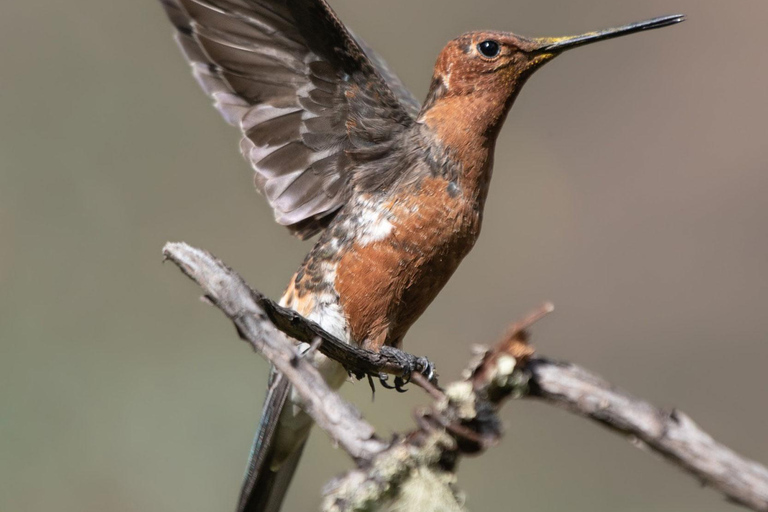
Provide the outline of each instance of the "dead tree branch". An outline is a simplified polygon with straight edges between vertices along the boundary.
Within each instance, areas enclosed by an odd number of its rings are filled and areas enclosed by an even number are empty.
[[[483,350],[464,373],[465,378],[441,390],[417,374],[413,378],[436,399],[433,406],[416,414],[417,429],[388,444],[375,436],[373,427],[362,419],[356,409],[331,391],[311,364],[298,356],[286,334],[305,343],[320,338],[319,350],[357,374],[385,372],[405,374],[417,358],[401,354],[378,355],[346,345],[296,313],[279,306],[250,288],[239,275],[208,253],[181,243],[168,243],[163,253],[204,289],[207,297],[234,322],[240,335],[287,376],[301,396],[311,417],[357,461],[358,468],[335,480],[325,490],[324,511],[371,510],[394,501],[401,510],[463,511],[461,495],[456,488],[454,468],[461,455],[478,453],[497,442],[502,432],[496,412],[507,397],[530,397],[550,402],[641,441],[648,447],[734,501],[759,512],[768,512],[768,469],[742,457],[711,438],[681,411],[665,412],[614,387],[602,379],[574,365],[533,358],[526,329],[550,309],[546,308],[513,327],[507,336],[491,350]]]
[[[240,276],[209,253],[182,243],[168,243],[164,248],[164,255],[204,289],[207,298],[232,320],[241,338],[249,342],[255,350],[267,359],[288,378],[303,400],[305,408],[319,426],[334,439],[355,459],[366,460],[385,449],[389,445],[375,437],[374,428],[362,418],[358,410],[331,390],[319,373],[306,358],[301,357],[288,337],[276,328],[258,304],[251,289]]]
[[[383,347],[382,352],[375,352],[345,343],[330,334],[317,324],[303,317],[294,311],[283,307],[252,288],[235,272],[208,252],[196,249],[184,243],[167,243],[163,250],[164,257],[173,261],[178,265],[185,274],[197,282],[206,292],[209,298],[214,299],[211,285],[216,284],[220,287],[222,283],[213,283],[213,278],[220,278],[233,285],[237,283],[240,302],[246,301],[265,316],[265,321],[295,340],[310,344],[319,338],[321,342],[318,348],[320,352],[343,365],[359,378],[367,374],[376,375],[383,373],[402,375],[414,371],[427,373],[430,369],[428,361],[424,358],[414,356],[391,347]],[[198,267],[194,268],[190,266],[193,261]]]
[[[754,510],[768,511],[768,469],[757,463],[744,458],[712,438],[685,414],[677,410],[665,411],[616,388],[601,378],[576,365],[552,362],[544,359],[534,359],[526,367],[531,373],[529,396],[538,398],[600,423],[641,443],[698,478],[703,484],[719,490],[731,500]]]

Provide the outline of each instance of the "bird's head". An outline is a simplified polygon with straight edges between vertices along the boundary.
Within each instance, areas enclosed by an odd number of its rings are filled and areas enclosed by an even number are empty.
[[[449,42],[439,55],[434,71],[431,87],[420,116],[420,121],[427,124],[465,118],[475,129],[496,134],[512,103],[525,82],[533,72],[563,52],[576,47],[641,31],[663,27],[683,21],[685,16],[677,15],[659,18],[615,28],[573,36],[554,38],[529,38],[506,32],[484,31],[469,32]]]

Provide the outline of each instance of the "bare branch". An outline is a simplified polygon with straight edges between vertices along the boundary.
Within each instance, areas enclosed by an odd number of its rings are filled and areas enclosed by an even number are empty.
[[[359,411],[330,389],[320,374],[308,360],[297,355],[293,342],[277,329],[257,303],[254,293],[241,277],[209,253],[182,243],[167,243],[163,250],[164,256],[177,264],[184,273],[198,283],[204,290],[208,299],[233,321],[241,338],[247,341],[288,378],[303,400],[305,409],[312,418],[356,460],[367,460],[387,448],[388,444],[375,437],[373,427],[361,418]]]
[[[721,491],[731,500],[757,511],[768,511],[768,469],[757,463],[744,458],[715,440],[682,412],[675,410],[667,412],[614,387],[610,383],[580,367],[566,363],[556,363],[543,359],[534,359],[526,366],[532,375],[530,382],[530,396],[537,397],[584,417],[594,420],[616,431],[632,437],[678,466],[699,478],[703,483]]]
[[[408,497],[408,488],[433,489],[432,499],[419,505],[419,510],[463,510],[460,495],[455,488],[454,466],[460,455],[480,452],[498,441],[501,431],[496,411],[506,398],[528,396],[547,401],[636,439],[736,502],[760,512],[768,512],[768,469],[741,456],[717,442],[680,411],[665,412],[614,387],[602,379],[576,366],[533,357],[525,329],[552,309],[548,304],[521,323],[515,324],[508,335],[491,350],[483,350],[465,373],[465,380],[452,383],[443,391],[417,375],[415,379],[435,400],[433,407],[416,415],[419,428],[390,444],[375,438],[373,426],[361,419],[357,410],[331,391],[311,363],[298,357],[283,332],[308,344],[320,338],[319,351],[357,371],[403,373],[409,367],[402,354],[385,355],[380,360],[359,349],[353,350],[301,316],[282,308],[252,289],[237,274],[207,252],[181,244],[168,244],[163,253],[204,289],[209,299],[234,322],[241,336],[286,375],[305,402],[307,413],[362,466],[335,480],[326,492],[325,511],[371,510],[372,504]]]
[[[207,290],[207,286],[213,283],[212,278],[220,274],[228,280],[236,279],[244,288],[243,297],[246,293],[245,288],[250,296],[250,300],[275,327],[297,341],[312,344],[320,338],[319,352],[340,363],[359,378],[367,374],[377,375],[383,373],[398,375],[408,374],[412,371],[428,371],[430,363],[424,358],[420,358],[391,347],[383,347],[380,352],[375,352],[345,343],[329,333],[316,323],[303,317],[291,309],[283,307],[252,288],[234,271],[209,252],[194,248],[185,243],[167,243],[163,250],[164,257],[172,260],[191,278]],[[184,258],[194,254],[207,260],[206,271],[211,273],[203,275],[199,271],[193,275],[183,264]]]

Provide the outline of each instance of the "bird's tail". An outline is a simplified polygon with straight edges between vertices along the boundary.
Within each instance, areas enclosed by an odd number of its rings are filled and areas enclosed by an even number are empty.
[[[259,426],[254,440],[238,505],[237,512],[278,512],[298,463],[313,422],[310,416],[299,407],[298,397],[292,396],[292,387],[285,376],[273,368]],[[332,389],[338,389],[347,378],[347,373],[343,366],[319,353],[311,353],[311,361]],[[293,292],[294,279],[279,303],[323,325],[323,309],[314,310],[315,300],[304,301]],[[301,342],[296,349],[302,354],[308,351],[311,346]]]
[[[278,512],[301,456],[306,439],[301,440],[299,445],[294,448],[288,457],[275,468],[275,444],[278,434],[280,419],[285,407],[291,407],[290,399],[291,387],[287,379],[280,373],[273,370],[259,425],[253,443],[237,509],[237,512]]]

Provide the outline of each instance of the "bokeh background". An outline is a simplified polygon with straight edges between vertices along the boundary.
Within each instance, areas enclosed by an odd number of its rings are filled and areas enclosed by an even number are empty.
[[[232,511],[263,395],[268,366],[246,346],[219,312],[198,302],[199,290],[159,256],[164,241],[181,239],[215,252],[270,296],[277,298],[308,247],[271,222],[271,213],[251,185],[251,171],[237,151],[238,134],[220,119],[195,83],[171,38],[171,27],[154,1],[53,0],[46,2],[4,2],[0,20],[0,511]],[[570,52],[535,75],[521,95],[501,135],[483,235],[454,278],[405,340],[407,349],[435,360],[444,381],[458,376],[473,343],[494,341],[511,322],[546,300],[556,303],[557,312],[534,328],[534,341],[542,354],[579,363],[660,406],[679,406],[721,441],[764,463],[768,462],[768,144],[766,140],[768,5],[764,0],[542,0],[412,1],[332,0],[341,17],[382,54],[421,98],[425,94],[435,57],[445,41],[471,28],[507,29],[530,35],[570,34],[682,11],[690,16],[685,24]],[[460,476],[471,510],[719,511],[736,509],[676,469],[597,426],[541,403],[515,402],[503,409],[506,439],[484,457],[463,461]],[[322,484],[351,464],[319,431],[314,432],[285,510],[315,510]],[[426,399],[416,389],[404,396],[380,392],[373,404],[366,383],[343,389],[384,435],[411,427],[410,410]]]

